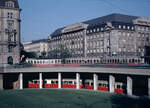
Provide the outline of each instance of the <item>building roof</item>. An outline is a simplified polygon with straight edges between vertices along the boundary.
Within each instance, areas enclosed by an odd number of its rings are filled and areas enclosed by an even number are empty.
[[[40,39],[38,40],[33,40],[29,42],[23,43],[25,45],[33,44],[37,43],[46,42],[44,43],[48,42],[48,39]]]
[[[0,7],[5,7],[5,2],[11,1],[14,2],[14,6],[15,8],[19,8],[19,5],[18,0],[0,0]]]
[[[138,18],[139,17],[126,15],[115,13],[105,16],[97,18],[83,22],[84,23],[89,24],[89,26],[101,24],[103,24],[107,22],[116,22],[129,23],[133,23],[133,20]]]
[[[92,26],[96,26],[100,25],[105,24],[108,22],[117,22],[124,23],[133,24],[133,20],[138,19],[136,18],[140,18],[136,16],[123,15],[123,14],[114,13],[106,16],[101,17],[86,21],[85,21],[81,23],[88,24],[88,28]],[[63,28],[60,28],[55,31],[51,34],[52,38],[54,36],[60,35],[62,32],[61,31],[66,27],[61,27]]]

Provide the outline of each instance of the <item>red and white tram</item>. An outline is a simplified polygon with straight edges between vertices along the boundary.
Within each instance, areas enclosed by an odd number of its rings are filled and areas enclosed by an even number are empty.
[[[40,67],[47,66],[58,66],[62,65],[62,63],[61,59],[27,59],[26,62],[33,65],[34,66]]]
[[[62,88],[76,88],[76,79],[63,79],[62,82]],[[80,80],[80,88],[82,88],[82,80]]]
[[[40,86],[40,81],[38,80],[31,80],[33,81],[29,81],[28,86],[28,88],[39,88]]]
[[[93,82],[93,80],[85,80],[85,89],[90,89],[90,90],[94,89]]]
[[[126,58],[110,57],[106,57],[108,58],[75,58],[59,59],[27,59],[26,62],[32,64],[34,66],[40,67],[43,66],[59,66],[63,65],[68,66],[78,66],[88,64],[99,64],[114,65],[124,64],[129,65],[141,65],[143,61],[142,58],[128,58],[130,57]]]
[[[115,93],[121,93],[121,94],[125,92],[123,88],[123,86],[124,86],[122,82],[116,82],[115,85]]]
[[[58,79],[45,79],[43,83],[44,83],[43,86],[43,87],[48,88],[58,88]],[[63,79],[62,82],[62,88],[76,88],[76,79]],[[33,81],[29,81],[28,86],[28,88],[39,88],[39,84],[40,86],[39,82],[40,84],[39,80],[31,80]],[[80,80],[80,88],[82,88],[82,80]]]
[[[47,88],[58,88],[58,79],[45,79],[44,82],[44,87]]]
[[[109,88],[108,81],[98,80],[98,90],[105,91],[109,91]],[[117,93],[121,93],[121,94],[125,93],[124,89],[123,88],[123,83],[121,82],[115,82],[115,88],[114,86],[115,90],[114,88],[116,94]],[[93,84],[93,80],[85,80],[85,89],[88,89],[93,90],[94,88]]]
[[[100,80],[102,81],[98,81],[98,90],[105,91],[109,91],[108,86],[108,81],[106,81]]]
[[[108,81],[104,81],[100,80],[98,82],[98,90],[107,91],[108,91]],[[94,89],[93,80],[85,80],[85,89],[90,89],[90,90]]]

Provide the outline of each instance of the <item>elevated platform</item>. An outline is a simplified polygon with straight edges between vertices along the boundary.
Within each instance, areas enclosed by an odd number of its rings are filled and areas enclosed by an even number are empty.
[[[17,68],[4,68],[3,72],[0,73],[36,73],[43,72],[41,73],[48,72],[73,72],[77,73],[75,72],[86,73],[102,73],[115,74],[119,74],[136,75],[143,75],[150,76],[150,67],[148,66],[133,66],[135,67],[131,66],[114,66],[108,65],[110,66],[102,65],[85,65],[81,66],[60,66],[44,67],[33,67]]]

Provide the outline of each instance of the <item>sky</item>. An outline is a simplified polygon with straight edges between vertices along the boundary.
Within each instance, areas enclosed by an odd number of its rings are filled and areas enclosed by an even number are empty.
[[[119,13],[129,15],[145,17],[150,17],[150,0],[18,0],[20,5],[21,10],[22,8],[21,15],[21,41],[23,42],[27,42],[33,40],[37,40],[39,39],[46,38],[57,29],[68,25],[71,24],[84,21],[103,16],[113,13]]]

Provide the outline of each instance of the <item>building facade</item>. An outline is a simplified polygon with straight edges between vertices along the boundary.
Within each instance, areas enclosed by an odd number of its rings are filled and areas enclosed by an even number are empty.
[[[20,21],[21,23],[20,17],[20,13],[21,9],[19,7],[18,0],[0,0],[0,66],[2,66],[6,64],[12,64],[19,63],[20,61]]]
[[[47,54],[46,55],[48,54],[48,44],[47,39],[39,39],[41,40],[36,40],[29,42],[27,42],[23,44],[24,48],[25,51],[30,52],[35,52],[39,58],[40,55],[41,57],[43,52]]]
[[[70,25],[67,26],[56,30],[55,32],[50,35],[49,40],[49,51],[51,51],[58,48],[59,45],[62,44],[67,48],[69,49],[72,54],[72,57],[87,57],[108,58],[143,58],[147,56],[149,48],[150,48],[150,18],[139,17],[120,14],[111,14],[106,16],[105,16],[87,21]],[[143,61],[144,63],[144,58]]]

